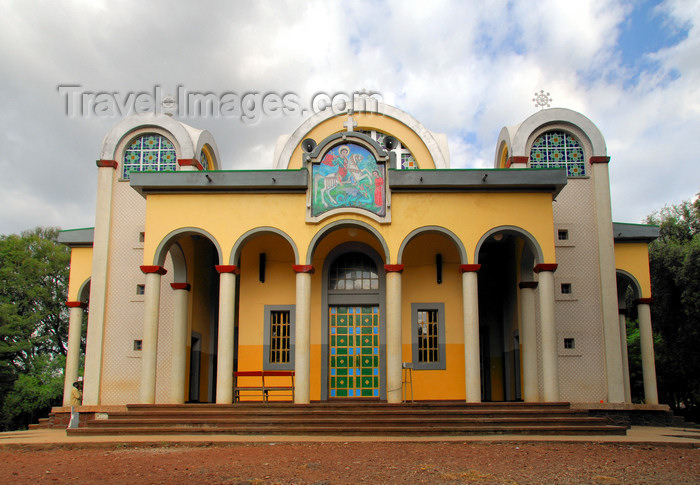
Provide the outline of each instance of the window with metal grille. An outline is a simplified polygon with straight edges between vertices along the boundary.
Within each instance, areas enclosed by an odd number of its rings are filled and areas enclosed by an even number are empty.
[[[445,352],[445,330],[444,320],[445,316],[444,303],[411,303],[412,315],[412,341],[413,345],[412,362],[414,369],[446,369]]]
[[[294,370],[295,309],[295,305],[265,305],[264,310],[265,326],[264,324],[263,366],[263,370]]]
[[[439,352],[438,331],[439,323],[437,310],[419,310],[417,314],[418,352],[418,361],[428,363],[439,362]]]
[[[290,363],[291,333],[291,320],[289,311],[270,311],[270,339],[269,346],[270,350],[269,359],[270,363],[275,364]]]

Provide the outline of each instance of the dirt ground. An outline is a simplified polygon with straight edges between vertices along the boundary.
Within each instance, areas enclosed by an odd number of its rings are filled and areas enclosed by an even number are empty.
[[[220,484],[324,484],[376,483],[405,484],[425,483],[436,484],[467,483],[593,483],[597,484],[628,483],[700,483],[700,449],[631,444],[567,443],[361,442],[308,443],[241,443],[222,446],[142,445],[112,445],[106,448],[59,448],[46,450],[26,449],[0,451],[0,484],[48,483],[117,484],[188,484],[197,483]]]

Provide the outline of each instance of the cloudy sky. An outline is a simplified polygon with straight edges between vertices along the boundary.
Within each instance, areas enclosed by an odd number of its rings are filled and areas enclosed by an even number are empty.
[[[104,109],[112,99],[128,104],[139,93],[175,94],[179,90],[216,94],[292,94],[307,108],[317,93],[351,93],[364,89],[380,93],[383,100],[411,114],[432,130],[448,134],[452,168],[491,167],[498,133],[503,126],[516,124],[537,110],[531,98],[542,89],[551,94],[553,107],[567,107],[581,112],[597,123],[607,140],[615,221],[639,222],[653,210],[694,197],[700,190],[700,6],[699,0],[592,0],[356,1],[281,2],[277,1],[198,2],[60,1],[9,0],[0,5],[0,235],[40,226],[93,227],[97,160],[103,137],[122,117],[121,109]],[[183,122],[211,131],[217,141],[224,169],[271,168],[274,145],[278,135],[291,132],[304,120],[299,110],[294,114],[262,116],[252,122],[243,122],[240,116],[183,116]]]

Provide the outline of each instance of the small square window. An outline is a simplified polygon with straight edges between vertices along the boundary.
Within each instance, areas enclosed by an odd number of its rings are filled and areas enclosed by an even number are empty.
[[[140,232],[138,241],[142,243],[145,242],[145,232]]]
[[[561,286],[561,293],[564,294],[571,294],[572,292],[572,285],[569,283],[562,283]]]
[[[568,230],[563,229],[559,229],[561,230],[558,230],[558,240],[562,241],[566,241],[569,239],[569,235]]]
[[[142,349],[142,340],[134,340],[133,343],[133,350],[136,351],[141,351]]]
[[[136,294],[139,295],[144,295],[145,293],[145,285],[143,284],[137,284],[136,287]]]
[[[573,338],[564,338],[564,348],[567,349],[575,349],[575,339]]]

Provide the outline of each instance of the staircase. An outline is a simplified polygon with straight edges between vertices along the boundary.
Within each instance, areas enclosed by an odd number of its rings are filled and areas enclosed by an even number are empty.
[[[206,435],[216,434],[253,435],[415,436],[516,434],[525,435],[626,435],[626,426],[609,426],[605,418],[591,417],[584,411],[573,411],[568,403],[487,403],[469,404],[454,402],[429,402],[402,404],[390,404],[374,402],[330,402],[299,405],[288,403],[239,403],[231,405],[197,404],[169,405],[129,405],[126,412],[111,412],[107,418],[87,421],[83,427],[67,430],[68,435],[169,435],[173,434]]]

